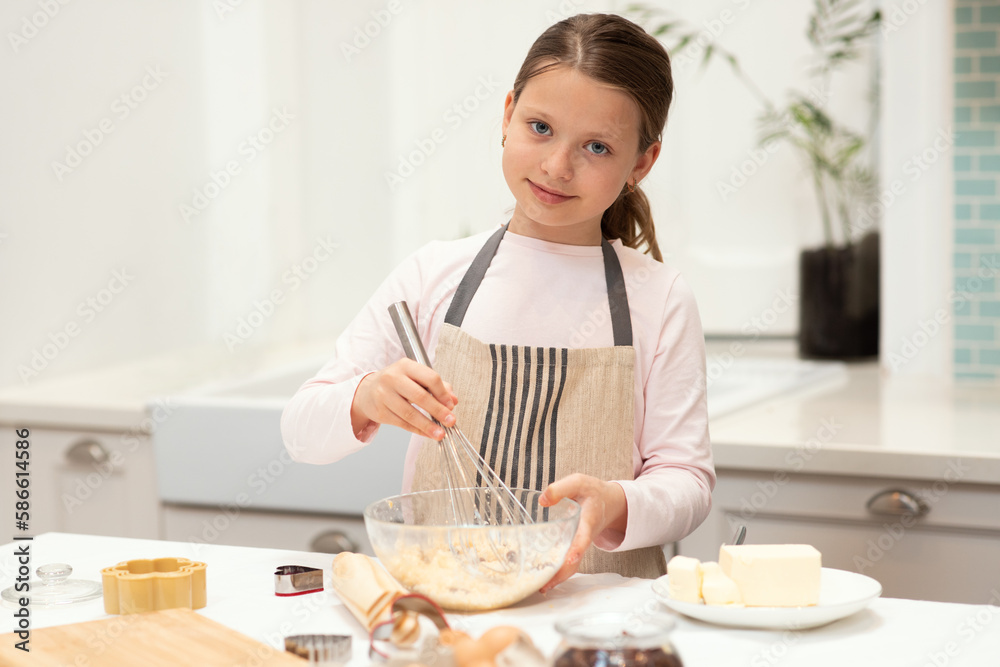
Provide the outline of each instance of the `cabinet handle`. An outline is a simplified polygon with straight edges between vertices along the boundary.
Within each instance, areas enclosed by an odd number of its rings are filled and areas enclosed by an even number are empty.
[[[930,510],[929,506],[923,501],[906,490],[898,489],[889,489],[876,494],[867,501],[866,507],[871,514],[877,515],[900,516],[911,516],[918,518],[926,515]]]
[[[322,533],[316,536],[312,541],[310,545],[311,550],[315,552],[335,554],[343,552],[357,552],[359,550],[355,542],[350,539],[344,532],[336,530],[330,530]]]
[[[103,465],[109,461],[110,456],[106,448],[99,442],[93,439],[82,439],[71,446],[66,452],[65,457],[69,462],[80,465]]]

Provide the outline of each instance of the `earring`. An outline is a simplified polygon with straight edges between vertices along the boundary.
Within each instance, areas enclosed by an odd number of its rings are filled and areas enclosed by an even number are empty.
[[[630,184],[627,180],[626,184],[628,193],[634,193],[635,189],[636,188],[638,183],[637,180],[634,184]]]
[[[501,146],[504,147],[506,137],[505,133],[502,137]]]

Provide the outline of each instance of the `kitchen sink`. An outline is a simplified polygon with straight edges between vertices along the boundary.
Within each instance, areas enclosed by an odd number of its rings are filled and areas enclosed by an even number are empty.
[[[836,385],[847,381],[847,368],[844,362],[803,360],[794,358],[772,357],[737,356],[732,353],[708,354],[706,361],[706,374],[708,409],[710,419],[715,419],[768,400],[802,390]]]
[[[327,358],[308,360],[238,382],[218,383],[166,399],[173,408],[170,418],[160,424],[153,435],[160,497],[166,503],[202,506],[235,506],[264,510],[306,512],[360,516],[367,503],[401,492],[404,459],[410,433],[391,426],[382,426],[370,445],[332,465],[313,465],[291,461],[280,434],[280,416],[285,405],[298,388],[326,362]]]

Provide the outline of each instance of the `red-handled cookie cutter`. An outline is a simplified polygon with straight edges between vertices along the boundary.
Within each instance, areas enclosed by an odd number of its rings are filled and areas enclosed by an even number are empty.
[[[437,627],[439,631],[450,628],[443,611],[434,601],[427,597],[419,594],[407,594],[399,597],[392,603],[392,620],[385,621],[373,627],[370,636],[369,659],[388,660],[391,656],[384,649],[391,645],[391,639],[396,623],[407,616],[406,612],[412,612],[429,618]]]

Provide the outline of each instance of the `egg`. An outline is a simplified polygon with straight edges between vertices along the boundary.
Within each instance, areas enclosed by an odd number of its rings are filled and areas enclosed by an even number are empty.
[[[462,640],[468,640],[472,638],[466,633],[462,631],[449,628],[444,628],[439,635],[439,643],[445,646],[452,646]]]
[[[492,657],[494,657],[518,639],[520,632],[518,628],[510,626],[497,626],[489,630],[482,635],[478,641],[488,653]]]
[[[475,664],[485,661],[492,663],[493,655],[488,652],[485,646],[476,640],[468,639],[462,639],[453,645],[452,648],[456,663],[460,667],[470,667]]]

